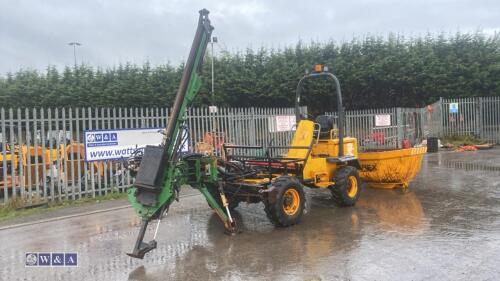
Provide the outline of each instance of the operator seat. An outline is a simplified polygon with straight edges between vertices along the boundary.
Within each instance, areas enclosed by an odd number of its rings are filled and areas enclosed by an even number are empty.
[[[290,145],[291,148],[288,151],[286,157],[289,158],[294,158],[303,159],[307,158],[309,152],[307,149],[303,149],[293,148],[294,146],[309,147],[311,146],[314,139],[313,133],[314,131],[314,122],[307,120],[301,120],[298,125]]]
[[[322,138],[329,138],[330,136],[330,131],[335,128],[334,127],[334,116],[320,115],[316,117],[315,122],[320,125],[319,137]]]

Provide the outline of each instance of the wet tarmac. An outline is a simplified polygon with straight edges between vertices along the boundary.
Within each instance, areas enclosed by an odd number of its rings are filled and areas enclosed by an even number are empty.
[[[236,236],[225,236],[221,225],[200,196],[189,196],[172,206],[171,211],[160,227],[157,249],[140,261],[124,255],[131,250],[138,230],[138,221],[131,208],[0,231],[0,280],[413,280],[500,280],[500,149],[463,153],[447,152],[426,155],[419,175],[408,190],[376,190],[365,188],[357,205],[352,208],[338,208],[331,203],[328,192],[320,190],[308,191],[307,213],[300,224],[289,228],[275,228],[267,221],[262,205],[241,205],[236,215],[242,222],[243,233]],[[25,267],[25,252],[78,252],[78,268],[37,267]],[[152,236],[153,226],[147,234]]]

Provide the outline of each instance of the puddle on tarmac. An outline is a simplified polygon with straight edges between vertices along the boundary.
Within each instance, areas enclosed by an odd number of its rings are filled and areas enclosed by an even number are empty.
[[[240,221],[243,232],[235,236],[225,235],[221,224],[200,197],[193,197],[182,207],[175,205],[160,227],[157,249],[147,254],[144,260],[131,259],[124,253],[131,250],[138,230],[137,221],[130,209],[0,232],[1,240],[10,242],[2,245],[0,275],[7,280],[181,280],[329,280],[339,279],[388,280],[456,279],[496,279],[500,274],[498,263],[500,259],[500,193],[496,167],[491,163],[476,165],[477,155],[468,163],[451,154],[440,156],[439,164],[424,159],[423,170],[407,191],[363,189],[359,202],[352,208],[340,208],[332,204],[327,190],[308,190],[307,213],[300,224],[287,228],[276,228],[269,223],[261,205],[242,205],[234,215]],[[24,268],[25,250],[72,249],[80,254],[80,266],[74,269],[60,268]],[[440,164],[451,169],[436,169]],[[479,176],[478,171],[489,172]],[[152,236],[152,226],[147,235]]]
[[[492,165],[488,163],[480,162],[471,162],[455,160],[445,160],[441,162],[444,167],[455,169],[461,169],[467,171],[481,171],[496,172],[500,172],[500,166],[496,165]]]

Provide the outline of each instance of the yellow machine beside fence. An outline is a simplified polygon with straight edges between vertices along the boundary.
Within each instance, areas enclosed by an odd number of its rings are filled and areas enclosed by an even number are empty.
[[[85,174],[89,172],[90,167],[94,167],[95,176],[103,178],[106,171],[105,165],[103,161],[96,161],[85,166],[84,160],[85,156],[84,147],[83,143],[72,143],[68,144],[60,144],[58,148],[42,148],[42,146],[37,146],[15,145],[13,152],[9,151],[5,153],[6,168],[5,172],[6,176],[4,179],[3,155],[0,152],[0,187],[6,186],[8,190],[16,186],[21,188],[21,181],[26,186],[30,185],[34,186],[38,184],[42,185],[46,180],[44,176],[51,177],[51,165],[55,165],[54,168],[60,179],[67,183],[75,183],[82,179]]]

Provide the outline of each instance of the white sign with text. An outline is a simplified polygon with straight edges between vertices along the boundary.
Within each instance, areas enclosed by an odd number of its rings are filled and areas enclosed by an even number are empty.
[[[296,123],[296,119],[295,115],[279,115],[272,118],[271,116],[269,119],[269,131],[272,132],[280,132],[291,131],[295,129]]]
[[[383,114],[379,115],[375,115],[375,126],[379,127],[382,126],[391,126],[391,115],[389,114]]]
[[[150,128],[146,129],[129,129],[107,130],[92,130],[84,131],[85,161],[89,162],[92,161],[109,160],[129,157],[136,149],[143,148],[148,145],[159,145],[162,141],[164,135],[159,132],[161,128]]]

